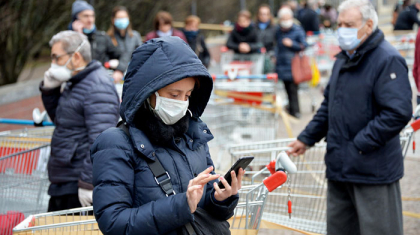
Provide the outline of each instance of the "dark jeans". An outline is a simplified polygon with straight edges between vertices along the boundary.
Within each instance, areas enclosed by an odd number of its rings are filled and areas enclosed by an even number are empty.
[[[327,235],[403,235],[402,203],[400,187],[399,181],[390,184],[380,185],[373,185],[328,181],[327,206]]]
[[[300,113],[299,103],[298,96],[298,85],[296,84],[292,81],[283,81],[285,86],[286,91],[288,96],[289,104],[289,113],[294,116],[298,113]]]
[[[78,196],[78,194],[67,194],[69,195],[57,196],[52,196],[49,201],[48,212],[70,209],[82,207],[82,205],[80,203]]]

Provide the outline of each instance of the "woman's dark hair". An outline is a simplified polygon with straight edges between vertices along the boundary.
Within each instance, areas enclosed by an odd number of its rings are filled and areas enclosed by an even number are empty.
[[[159,11],[156,15],[154,21],[154,28],[155,30],[159,30],[160,23],[166,24],[170,24],[172,27],[172,17],[170,13],[165,11]]]
[[[112,12],[112,16],[111,25],[107,32],[107,33],[110,37],[115,47],[116,45],[117,47],[118,43],[115,37],[115,31],[117,30],[113,23],[114,19],[115,19],[116,15],[119,11],[123,11],[127,12],[129,19],[130,19],[129,13],[126,7],[122,6],[117,6],[113,8]],[[130,37],[133,37],[133,34],[131,24],[131,20],[130,23],[127,28],[127,32]]]

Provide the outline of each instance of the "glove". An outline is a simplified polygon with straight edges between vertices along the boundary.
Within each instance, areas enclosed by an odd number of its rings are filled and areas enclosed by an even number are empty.
[[[78,194],[79,200],[83,208],[84,207],[91,206],[93,201],[92,198],[93,190],[83,189],[84,188],[79,188],[78,190]]]
[[[47,70],[44,74],[44,87],[47,88],[55,88],[60,86],[63,82],[53,78],[49,70]]]

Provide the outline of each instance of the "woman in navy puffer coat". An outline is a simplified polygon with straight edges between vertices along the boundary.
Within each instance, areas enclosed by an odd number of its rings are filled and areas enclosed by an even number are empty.
[[[91,148],[93,167],[93,182],[94,186],[93,199],[94,213],[103,234],[175,234],[188,223],[194,220],[193,213],[199,206],[215,218],[225,220],[232,216],[239,198],[237,194],[244,171],[240,171],[238,178],[234,177],[231,188],[222,177],[221,179],[228,188],[222,191],[216,183],[219,176],[214,174],[213,165],[207,144],[213,137],[207,126],[200,119],[210,97],[212,86],[212,79],[204,66],[187,44],[175,36],[149,40],[134,52],[126,74],[120,111],[121,116],[128,128],[129,136],[120,128],[111,128],[101,134]],[[176,194],[166,195],[156,181],[147,163],[157,158],[167,172]],[[183,105],[186,109],[179,115],[174,114]],[[156,180],[161,182],[169,178],[165,176]],[[188,100],[190,105],[184,106]],[[168,112],[162,112],[166,107]]]

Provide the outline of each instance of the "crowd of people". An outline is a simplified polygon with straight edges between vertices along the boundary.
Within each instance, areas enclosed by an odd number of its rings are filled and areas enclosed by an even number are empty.
[[[44,105],[55,126],[51,144],[51,156],[48,163],[50,211],[93,205],[95,217],[103,234],[225,234],[226,220],[232,216],[239,199],[238,194],[245,171],[230,172],[232,180],[230,185],[225,178],[216,174],[207,143],[214,138],[211,131],[201,119],[213,89],[213,80],[207,69],[210,62],[210,55],[203,36],[199,31],[200,19],[196,16],[186,17],[184,30],[174,29],[172,16],[167,12],[159,12],[154,19],[154,30],[147,34],[143,43],[139,32],[132,29],[128,10],[120,6],[114,8],[110,27],[107,32],[99,31],[95,25],[95,10],[86,1],[74,1],[72,9],[72,20],[67,30],[54,35],[50,42],[51,50],[51,65],[39,87]],[[337,55],[330,81],[324,92],[325,98],[313,119],[290,146],[289,155],[299,155],[324,138],[328,140],[325,160],[328,183],[327,210],[327,234],[402,234],[402,208],[399,181],[403,175],[403,161],[398,134],[411,118],[412,108],[408,68],[404,58],[384,38],[384,34],[378,27],[378,15],[369,0],[345,0],[339,7],[339,15],[330,5],[308,2],[301,6],[292,0],[280,8],[275,20],[268,5],[260,5],[255,23],[247,10],[239,12],[236,23],[227,41],[227,47],[239,54],[261,53],[263,47],[276,58],[274,70],[284,83],[289,99],[288,112],[299,118],[298,85],[293,81],[292,58],[307,47],[306,38],[307,31],[318,32],[320,27],[338,27],[337,38],[342,51]],[[124,83],[121,103],[113,83],[123,79]],[[107,61],[113,70],[112,79],[103,66]],[[218,187],[219,180],[224,187]]]

